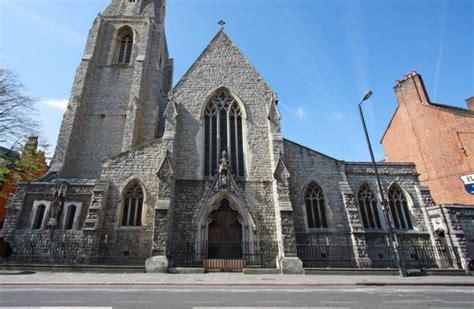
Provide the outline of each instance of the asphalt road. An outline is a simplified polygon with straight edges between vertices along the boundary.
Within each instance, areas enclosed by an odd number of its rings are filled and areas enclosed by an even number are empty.
[[[440,308],[474,308],[474,287],[398,287],[394,286],[376,287],[335,286],[309,288],[307,287],[267,287],[257,286],[239,287],[225,286],[207,287],[191,286],[187,287],[135,286],[129,288],[125,286],[80,286],[76,287],[52,286],[5,286],[0,288],[0,308],[37,307],[63,307],[76,308],[86,306],[113,308],[222,308],[228,307],[239,308],[292,308],[296,307],[311,308]]]

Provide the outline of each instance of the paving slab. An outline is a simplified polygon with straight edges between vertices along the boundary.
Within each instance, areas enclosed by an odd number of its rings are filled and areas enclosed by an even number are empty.
[[[0,286],[23,285],[147,285],[166,285],[170,286],[191,285],[208,285],[219,286],[223,285],[240,286],[319,286],[342,285],[403,285],[446,286],[474,286],[474,276],[430,276],[408,277],[372,275],[301,275],[261,274],[225,273],[185,274],[143,273],[102,273],[52,272],[4,271],[0,271]]]

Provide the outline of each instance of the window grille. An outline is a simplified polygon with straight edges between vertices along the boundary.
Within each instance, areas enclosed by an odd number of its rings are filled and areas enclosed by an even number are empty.
[[[306,211],[307,218],[308,228],[328,228],[325,208],[325,201],[324,197],[322,193],[322,189],[315,183],[311,183],[308,187],[306,191],[305,197]]]

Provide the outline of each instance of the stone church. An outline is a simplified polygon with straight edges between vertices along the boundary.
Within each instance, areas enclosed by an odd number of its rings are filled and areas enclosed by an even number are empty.
[[[346,162],[327,156],[282,137],[277,96],[222,28],[173,88],[173,61],[168,53],[164,28],[165,0],[113,0],[93,23],[81,62],[78,67],[69,103],[64,116],[54,157],[48,174],[35,182],[21,183],[9,204],[3,234],[15,249],[11,262],[83,265],[146,265],[149,272],[168,268],[199,267],[208,270],[240,270],[246,268],[272,268],[287,272],[302,272],[303,267],[390,267],[394,265],[394,254],[390,245],[388,224],[392,224],[400,254],[405,266],[421,262],[417,250],[430,251],[429,267],[455,267],[455,261],[442,255],[448,250],[433,241],[424,208],[432,204],[429,191],[420,185],[414,163],[379,163],[379,170],[388,200],[386,207],[382,206],[372,165],[367,162]]]

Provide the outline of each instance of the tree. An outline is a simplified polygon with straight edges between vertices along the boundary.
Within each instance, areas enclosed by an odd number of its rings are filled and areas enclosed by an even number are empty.
[[[1,147],[0,152],[0,183],[9,186],[11,189],[6,192],[1,192],[4,190],[0,190],[0,202],[2,198],[7,198],[9,193],[14,193],[15,181],[29,181],[37,179],[44,175],[47,171],[48,167],[45,156],[45,151],[41,150],[38,150],[38,137],[30,137],[25,143],[22,149],[18,151]]]
[[[0,64],[0,144],[14,145],[20,140],[26,140],[28,136],[36,135],[39,125],[35,118],[35,107],[34,109],[35,100],[24,94],[24,86],[18,80],[17,75],[5,67]]]

